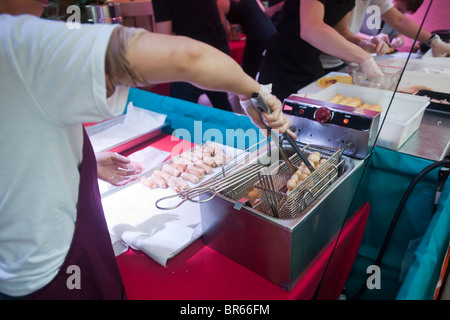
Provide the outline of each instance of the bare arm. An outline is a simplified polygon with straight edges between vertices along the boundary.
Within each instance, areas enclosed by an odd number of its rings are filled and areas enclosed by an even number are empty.
[[[258,92],[260,85],[253,79],[244,73],[241,67],[229,56],[213,47],[198,41],[183,36],[169,36],[152,33],[144,33],[128,48],[127,58],[134,67],[148,82],[153,83],[177,81],[189,82],[201,88],[212,90],[228,91],[237,94],[242,99],[249,98],[253,92]]]
[[[363,39],[358,36],[357,36],[352,32],[351,31],[349,27],[349,20],[351,13],[352,12],[349,12],[340,20],[336,26],[334,26],[334,29],[347,40],[359,46],[360,43]]]
[[[320,50],[330,55],[338,57],[346,61],[354,62],[360,64],[371,58],[370,54],[354,43],[347,40],[337,31],[323,21],[324,17],[324,7],[322,3],[316,0],[302,0],[300,3],[300,18],[301,24],[300,28],[301,32],[300,37]]]
[[[157,22],[156,25],[156,32],[158,33],[170,35],[173,34],[172,21],[173,20],[167,20],[169,21]]]
[[[334,28],[341,35],[347,40],[358,46],[367,52],[372,53],[376,53],[377,55],[381,55],[385,54],[388,50],[387,42],[389,44],[389,39],[386,35],[382,34],[375,37],[362,38],[356,35],[350,30],[349,25],[349,19],[352,12],[348,12],[338,23]]]
[[[402,34],[414,40],[419,30],[419,25],[409,18],[404,15],[397,9],[394,7],[389,10],[380,16],[382,19],[397,31]],[[427,42],[431,36],[431,33],[423,29],[422,29],[419,35],[418,40],[423,43]]]
[[[268,17],[271,18],[278,12],[281,10],[284,4],[284,1],[281,2],[276,4],[266,9],[265,12]]]
[[[154,83],[178,81],[187,82],[204,89],[230,92],[236,94],[241,101],[246,101],[256,92],[260,92],[260,84],[244,72],[241,67],[232,58],[221,51],[205,43],[182,36],[174,36],[145,32],[134,41],[127,50],[126,58],[147,82]],[[268,94],[264,98],[273,112],[269,115],[262,113],[266,124],[282,133],[287,131],[290,126],[290,121],[282,114],[281,102],[272,95]],[[261,119],[259,115],[246,109],[246,111],[254,123],[261,128],[266,128],[261,123]]]
[[[230,7],[230,0],[216,0],[216,2],[218,9],[221,21],[227,34],[227,37],[230,38],[231,36],[230,32],[230,28],[229,23],[226,17],[227,13],[228,14]]]

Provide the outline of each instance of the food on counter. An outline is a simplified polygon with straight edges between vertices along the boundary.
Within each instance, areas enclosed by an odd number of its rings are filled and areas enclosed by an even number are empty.
[[[173,176],[169,176],[166,180],[167,183],[172,189],[173,190],[178,193],[189,188],[189,186],[186,182],[186,181]]]
[[[174,158],[171,163],[167,163],[162,166],[160,170],[154,170],[149,177],[141,176],[140,183],[152,189],[159,188],[167,189],[169,187],[177,193],[189,188],[188,182],[195,184],[199,183],[204,176],[213,172],[213,168],[220,166],[232,157],[222,150],[222,147],[214,143],[210,143],[202,146],[197,146],[190,150],[182,153],[179,157]]]
[[[205,174],[202,168],[198,167],[197,167],[194,165],[188,165],[188,166],[185,171],[185,172],[195,176],[200,180],[204,177]]]
[[[446,99],[434,99],[430,98],[430,102],[442,104],[450,105],[450,101],[449,101]]]
[[[424,97],[428,98],[431,103],[436,103],[441,104],[450,105],[450,101],[449,101],[445,98],[441,99],[433,98],[426,95],[421,95]]]
[[[420,71],[425,73],[432,74],[439,74],[450,75],[450,68],[437,68],[425,67],[420,70]]]
[[[208,174],[212,173],[212,169],[211,166],[208,165],[204,163],[203,162],[202,160],[198,160],[195,162],[195,166],[196,166],[204,170],[205,173]]]
[[[418,90],[416,91],[420,90],[424,90],[433,91],[435,90],[431,88],[423,85],[415,85],[405,88],[408,90],[415,90],[413,91]]]
[[[398,50],[394,48],[389,45],[388,46],[388,52],[387,50],[386,54],[391,54],[397,52]]]
[[[334,84],[340,82],[338,83],[352,84],[352,77],[350,76],[333,76],[331,77],[325,77],[318,79],[317,83],[320,87],[325,88],[326,88]]]
[[[166,164],[162,166],[162,171],[172,176],[178,177],[181,173],[183,171],[181,167],[176,167],[175,165],[171,164]]]
[[[165,189],[168,188],[168,185],[166,181],[165,175],[160,174],[162,173],[162,172],[158,170],[155,170],[149,179],[150,179],[155,182],[158,187],[161,188]]]
[[[382,112],[382,110],[381,106],[377,105],[379,104],[375,104],[373,105],[368,109],[371,110],[381,112]]]
[[[344,96],[340,94],[336,94],[333,98],[328,101],[334,103],[348,106],[356,108],[372,110],[373,111],[382,112],[382,107],[377,104],[373,104],[371,105],[367,103],[362,101],[359,97],[344,97]]]
[[[338,94],[330,100],[328,101],[334,103],[340,103],[338,102],[342,100],[346,97],[342,96],[344,95]]]
[[[141,183],[146,186],[152,189],[158,188],[159,187],[158,185],[153,179],[142,176],[140,180],[140,184]]]
[[[302,162],[295,173],[291,177],[286,184],[287,188],[287,192],[290,192],[310,176],[311,172],[307,167],[304,162]],[[321,165],[327,161],[327,159],[322,157],[319,151],[313,151],[307,158],[310,162],[314,169],[318,169]]]
[[[181,175],[181,178],[185,180],[189,181],[195,184],[199,183],[200,179],[195,175],[187,172],[183,172]]]
[[[370,109],[371,105],[367,103],[364,103],[358,108],[363,109]]]
[[[420,90],[417,89],[407,88],[399,87],[397,90],[397,92],[402,93],[414,95],[415,94]]]

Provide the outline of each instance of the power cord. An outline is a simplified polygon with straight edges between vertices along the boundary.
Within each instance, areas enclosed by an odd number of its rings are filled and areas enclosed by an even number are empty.
[[[426,174],[435,169],[441,166],[450,166],[450,158],[445,160],[439,161],[432,164],[423,169],[412,181],[405,192],[399,204],[389,227],[378,255],[376,259],[374,264],[380,266],[394,230],[404,206],[411,193],[415,186]],[[365,282],[351,300],[358,300],[365,291],[367,287]],[[445,181],[441,182],[444,183]]]

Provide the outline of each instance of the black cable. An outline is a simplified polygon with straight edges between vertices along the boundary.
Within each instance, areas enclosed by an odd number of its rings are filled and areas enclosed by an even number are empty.
[[[379,136],[383,127],[392,103],[394,99],[404,73],[405,67],[403,67],[398,81],[396,85],[392,96],[387,109],[385,118],[381,121],[380,127],[381,127],[376,136],[375,141],[369,154],[365,160],[366,163],[364,167],[363,172],[357,186],[352,202],[353,203],[357,192],[367,169],[369,160],[373,153]],[[347,213],[343,224],[340,230],[330,257],[328,261],[324,272],[314,295],[313,299],[315,299],[320,289],[331,260],[333,256],[343,228],[351,210],[349,209]],[[428,15],[431,6],[434,0],[430,0],[426,11],[410,50],[405,62],[405,66],[407,65],[409,61],[415,44],[422,29],[425,20]]]
[[[430,165],[425,168],[417,175],[415,177],[409,185],[402,198],[399,204],[392,220],[381,247],[378,255],[374,263],[374,265],[380,266],[394,230],[404,206],[410,194],[414,188],[417,183],[428,173],[433,170],[441,166],[446,165],[450,165],[450,160],[443,160],[434,163]],[[352,299],[359,299],[364,292],[367,287],[365,281],[364,283]]]

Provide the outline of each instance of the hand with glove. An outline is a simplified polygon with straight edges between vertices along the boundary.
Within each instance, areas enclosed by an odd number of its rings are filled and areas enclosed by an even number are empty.
[[[404,46],[405,42],[403,35],[398,34],[392,39],[391,43],[391,47],[394,48],[398,48]]]
[[[386,54],[389,50],[389,46],[388,45],[390,42],[388,37],[384,34],[379,34],[379,35],[372,37],[371,38],[366,40],[362,40],[359,44],[359,46],[369,53],[375,53],[379,56]]]
[[[445,42],[441,40],[439,36],[436,35],[431,41],[429,44],[431,47],[433,57],[445,57],[450,55],[450,44]]]
[[[373,57],[371,57],[371,58],[362,63],[359,67],[362,72],[366,75],[367,79],[374,80],[378,79],[384,76],[383,72],[380,69],[376,63]]]
[[[271,85],[261,85],[259,92],[261,96],[265,101],[268,106],[272,111],[270,115],[265,112],[258,112],[253,103],[251,99],[240,100],[240,104],[250,118],[253,124],[262,130],[267,137],[268,134],[266,129],[269,127],[274,130],[278,131],[279,133],[283,133],[287,131],[292,138],[296,140],[296,136],[292,131],[288,130],[291,125],[290,121],[287,118],[282,111],[282,104],[278,98],[271,94]]]

